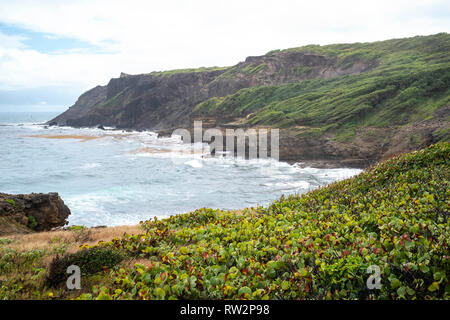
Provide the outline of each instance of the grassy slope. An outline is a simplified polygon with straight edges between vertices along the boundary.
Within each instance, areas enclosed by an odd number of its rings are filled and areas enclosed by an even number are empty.
[[[309,80],[299,83],[270,87],[258,87],[241,90],[235,94],[220,98],[213,98],[198,105],[195,110],[196,114],[209,115],[219,115],[223,114],[241,117],[254,113],[247,121],[254,125],[261,124],[281,127],[304,126],[311,126],[311,132],[317,133],[317,127],[322,132],[332,132],[344,137],[351,136],[355,129],[370,126],[383,127],[393,125],[401,125],[430,117],[435,109],[450,104],[450,59],[448,55],[450,48],[450,35],[444,33],[431,36],[392,40],[370,43],[341,44],[322,46],[309,46],[287,50],[337,57],[340,65],[345,66],[358,61],[378,65],[373,70],[358,75],[344,76],[326,80],[322,79]],[[276,51],[268,54],[278,54]]]
[[[180,73],[193,72],[202,72],[217,71],[227,69],[227,67],[220,67],[214,66],[216,67],[206,67],[194,68],[182,69],[178,69],[163,71],[157,71],[150,73],[151,75],[160,76],[169,76]]]
[[[249,208],[238,212],[204,209],[158,221],[149,221],[141,225],[146,232],[121,237],[95,246],[87,246],[82,256],[65,255],[67,264],[82,261],[99,247],[109,250],[115,260],[120,252],[126,260],[105,273],[83,276],[83,298],[114,299],[198,298],[203,299],[234,299],[238,298],[273,299],[368,299],[415,298],[419,299],[450,298],[450,261],[449,186],[450,170],[449,165],[450,143],[440,143],[421,151],[403,155],[380,164],[357,176],[302,195],[284,197],[265,208]],[[0,248],[1,298],[13,298],[48,297],[49,293],[61,298],[74,297],[81,292],[66,292],[63,283],[55,288],[47,287],[45,280],[45,251],[31,250],[20,253],[7,247],[7,239]],[[381,290],[367,290],[367,268],[371,265],[378,265],[381,271]],[[82,270],[101,271],[103,260],[111,261],[106,250],[99,261],[80,262]],[[140,259],[137,264],[130,263],[130,259]]]

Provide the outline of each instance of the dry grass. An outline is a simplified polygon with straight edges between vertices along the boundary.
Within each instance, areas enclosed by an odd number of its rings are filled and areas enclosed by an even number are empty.
[[[123,226],[99,228],[90,228],[74,231],[68,230],[44,232],[25,234],[8,235],[6,238],[11,239],[11,243],[4,246],[14,249],[21,252],[36,249],[46,249],[51,250],[64,243],[67,245],[67,252],[72,252],[77,250],[82,244],[94,245],[101,241],[109,241],[116,237],[122,237],[125,233],[132,234],[138,234],[144,232],[139,225],[135,225],[131,226]]]
[[[82,276],[82,290],[68,290],[64,282],[52,287],[47,282],[51,266],[57,256],[64,256],[78,251],[82,245],[95,245],[102,241],[110,241],[116,237],[120,238],[125,234],[138,234],[146,232],[139,225],[127,226],[65,230],[16,234],[0,236],[0,239],[9,240],[0,242],[0,251],[8,248],[15,250],[14,255],[8,254],[3,257],[0,253],[0,258],[7,257],[7,263],[3,265],[0,271],[0,298],[7,299],[48,299],[52,297],[56,299],[73,299],[83,293],[91,292],[92,286],[101,283],[107,283],[111,280],[106,273],[99,272],[95,274]],[[150,260],[128,257],[117,266],[133,266],[136,262],[148,266],[152,264]],[[43,251],[33,253],[34,249]],[[9,249],[3,252],[8,253]],[[21,289],[16,290],[20,285]]]

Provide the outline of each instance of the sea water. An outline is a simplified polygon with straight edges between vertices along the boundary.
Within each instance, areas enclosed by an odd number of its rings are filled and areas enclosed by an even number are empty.
[[[205,144],[203,152],[192,152],[191,145],[182,143],[179,137],[158,138],[153,132],[128,132],[117,130],[105,130],[89,128],[49,127],[41,124],[57,115],[54,113],[0,113],[0,193],[58,192],[71,211],[69,224],[90,226],[103,225],[111,226],[133,224],[156,217],[161,218],[194,210],[203,207],[226,209],[234,209],[267,204],[285,194],[303,193],[318,187],[358,174],[361,170],[348,168],[332,169],[303,168],[267,159],[248,160],[236,158],[215,158],[210,156]]]

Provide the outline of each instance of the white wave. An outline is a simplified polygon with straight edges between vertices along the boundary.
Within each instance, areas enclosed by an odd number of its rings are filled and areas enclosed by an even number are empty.
[[[307,189],[311,186],[309,182],[305,181],[293,181],[291,182],[269,182],[264,184],[265,186],[274,187],[280,187],[284,189]]]
[[[83,165],[80,167],[83,169],[90,169],[99,167],[102,165],[99,163],[87,163]]]
[[[129,204],[134,195],[133,190],[124,190],[118,187],[117,189],[104,191],[95,193],[91,193],[64,197],[65,201],[72,213],[69,217],[69,225],[84,225],[89,227],[103,225],[109,226],[130,225],[138,224],[139,222],[153,218],[154,214],[142,212],[138,213],[130,213],[130,210],[125,209],[114,212],[107,209],[107,206],[114,206],[118,208],[124,204]],[[170,215],[164,214],[156,214],[159,219],[167,218]]]
[[[189,160],[191,161],[187,161],[184,163],[194,168],[202,168],[203,166],[203,165],[200,161],[196,160]]]

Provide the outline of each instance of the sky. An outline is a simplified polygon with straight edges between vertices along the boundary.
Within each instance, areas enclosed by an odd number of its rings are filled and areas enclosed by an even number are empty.
[[[282,0],[271,1],[257,0],[183,0],[126,0],[53,1],[0,0],[0,111],[63,111],[73,104],[81,93],[97,85],[106,85],[111,78],[117,78],[121,72],[135,74],[183,68],[219,66],[230,66],[244,60],[247,56],[262,55],[274,49],[282,49],[312,44],[367,42],[420,35],[427,35],[450,31],[450,0],[345,1],[327,0],[304,1]]]

